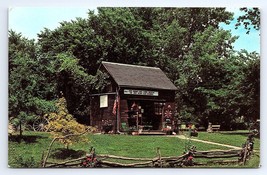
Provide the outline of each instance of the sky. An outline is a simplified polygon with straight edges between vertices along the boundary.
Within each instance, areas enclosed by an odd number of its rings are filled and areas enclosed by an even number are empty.
[[[245,13],[241,11],[237,8],[226,8],[226,10],[234,13],[234,18],[229,25],[224,24],[224,23],[220,25],[223,29],[227,30],[231,30],[232,35],[235,36],[239,36],[239,37],[234,44],[234,49],[237,50],[245,49],[250,52],[255,51],[259,53],[260,53],[260,31],[255,30],[252,26],[249,34],[246,34],[247,30],[241,25],[238,29],[235,29],[235,25],[237,22],[237,18]]]
[[[37,40],[37,33],[40,33],[45,27],[52,30],[60,26],[60,22],[65,21],[69,21],[74,20],[78,17],[85,18],[89,17],[87,16],[88,9],[96,10],[96,7],[92,7],[80,8],[81,7],[70,8],[50,7],[52,8],[38,7],[18,7],[14,8],[9,8],[9,30],[11,29],[21,34],[25,37],[29,39],[33,39]],[[242,26],[235,30],[235,25],[237,17],[241,14],[238,8],[228,8],[226,9],[234,13],[234,19],[230,25],[221,24],[220,27],[226,30],[231,30],[232,35],[239,37],[234,44],[234,49],[239,50],[244,49],[250,52],[256,51],[256,52],[260,53],[260,38],[259,31],[252,29],[249,35],[245,33],[247,32]]]
[[[9,21],[8,19],[9,25],[9,30],[11,29],[17,32],[22,33],[23,36],[29,39],[37,39],[37,33],[39,33],[45,28],[51,29],[52,30],[60,26],[60,22],[65,21],[69,21],[74,20],[77,18],[75,17],[87,18],[87,13],[89,8],[82,8],[76,7],[72,8],[68,7],[68,8],[53,7],[49,8],[41,7],[18,7],[14,8],[10,8],[9,11]],[[91,9],[95,9],[97,8],[93,8]]]

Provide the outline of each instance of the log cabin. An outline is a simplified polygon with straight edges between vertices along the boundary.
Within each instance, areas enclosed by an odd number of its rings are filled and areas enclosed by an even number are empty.
[[[160,68],[126,64],[107,62],[102,61],[99,70],[103,73],[107,74],[109,83],[105,88],[104,92],[97,94],[90,94],[90,124],[97,127],[100,130],[106,130],[109,126],[109,131],[115,133],[128,132],[129,130],[141,132],[148,131],[166,132],[175,130],[175,120],[174,116],[175,112],[175,95],[176,87],[169,79]]]

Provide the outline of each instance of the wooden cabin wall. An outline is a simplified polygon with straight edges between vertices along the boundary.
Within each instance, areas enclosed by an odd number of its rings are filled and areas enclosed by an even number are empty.
[[[126,123],[126,126],[128,126],[128,109],[129,111],[128,104],[128,100],[136,99],[139,100],[146,100],[158,102],[159,101],[164,102],[165,104],[163,108],[162,115],[162,121],[160,122],[160,126],[164,125],[163,124],[163,121],[165,117],[164,114],[169,105],[171,106],[172,114],[172,119],[174,119],[175,111],[175,104],[174,100],[175,92],[173,91],[159,90],[159,96],[154,97],[150,96],[130,95],[125,95],[123,94],[123,90],[121,90],[120,93],[120,99],[118,113],[118,121],[116,124],[116,115],[113,114],[113,109],[114,103],[116,96],[115,94],[109,94],[108,97],[108,107],[102,108],[100,108],[100,96],[92,96],[91,99],[91,107],[90,124],[93,126],[97,126],[98,130],[102,132],[103,125],[105,120],[109,120],[111,122],[109,123],[113,125],[113,131],[115,132],[117,128],[117,123],[120,130],[120,131],[124,131],[121,123]],[[162,127],[159,128],[162,129]]]
[[[121,123],[126,123],[127,127],[128,125],[128,107],[127,100],[125,99],[121,99],[120,102],[120,130],[124,131],[123,130],[122,126],[121,128]]]
[[[109,121],[108,123],[112,124],[113,126],[113,131],[115,131],[116,123],[116,117],[113,113],[113,109],[115,97],[115,95],[108,95],[108,107],[102,108],[100,108],[100,96],[95,96],[91,97],[91,115],[90,117],[91,125],[97,127],[100,132],[102,129],[103,124],[104,126],[105,121]]]
[[[100,114],[99,105],[100,107],[100,97],[98,96],[94,96],[90,97],[90,125],[93,126],[97,126],[98,121],[99,121],[103,120],[99,118]]]

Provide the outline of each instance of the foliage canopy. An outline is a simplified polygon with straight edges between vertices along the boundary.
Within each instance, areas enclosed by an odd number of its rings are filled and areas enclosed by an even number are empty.
[[[237,38],[232,36],[230,32],[220,28],[218,24],[223,23],[229,24],[234,15],[223,8],[98,8],[97,13],[88,10],[88,19],[78,18],[69,22],[63,21],[58,28],[51,30],[46,28],[38,34],[39,39],[36,43],[21,36],[11,31],[9,37],[9,72],[10,76],[9,85],[10,93],[9,110],[10,116],[18,116],[23,111],[28,114],[40,115],[54,110],[52,107],[62,91],[67,102],[67,109],[79,122],[88,123],[84,118],[89,115],[90,105],[88,95],[95,92],[100,92],[108,82],[102,81],[108,77],[96,71],[102,61],[107,61],[143,65],[160,67],[177,87],[176,99],[178,115],[186,121],[196,122],[202,125],[207,125],[208,121],[215,123],[222,123],[223,128],[230,129],[240,116],[244,116],[247,121],[259,118],[259,106],[260,62],[258,53],[249,53],[244,50],[240,52],[235,51],[232,45]],[[259,27],[259,11],[251,12],[247,11],[250,16],[251,24]],[[245,17],[240,17],[240,23]]]

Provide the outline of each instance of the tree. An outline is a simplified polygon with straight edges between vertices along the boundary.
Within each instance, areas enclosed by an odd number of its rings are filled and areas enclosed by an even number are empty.
[[[238,17],[236,25],[236,30],[239,26],[243,25],[244,27],[247,31],[246,33],[249,34],[251,30],[251,26],[252,27],[256,30],[260,30],[260,12],[259,8],[240,8],[240,11],[243,11],[245,14]]]
[[[195,42],[191,48],[186,56],[186,58],[181,65],[185,65],[180,70],[180,77],[176,81],[177,85],[179,83],[181,87],[180,101],[182,101],[185,108],[181,111],[187,110],[188,106],[192,117],[196,119],[200,119],[200,123],[207,125],[208,121],[216,122],[220,122],[220,120],[217,120],[221,118],[223,109],[221,105],[222,99],[227,93],[225,88],[229,83],[229,78],[230,74],[227,69],[226,64],[231,61],[228,58],[231,53],[231,44],[234,42],[235,38],[232,38],[229,32],[217,29],[217,30],[212,27],[208,27],[206,30],[201,33],[196,34],[194,38]],[[217,119],[213,118],[216,116]]]
[[[43,67],[39,65],[38,58],[36,50],[36,46],[33,40],[29,40],[14,32],[10,30],[9,37],[9,118],[13,119],[12,121],[16,126],[20,126],[20,136],[22,133],[22,124],[26,124],[28,122],[33,120],[37,116],[39,116],[47,112],[55,110],[52,95],[53,97],[53,85],[51,86],[41,71]]]
[[[260,118],[260,58],[259,54],[254,52],[250,53],[246,52],[248,51],[243,50],[239,55],[244,61],[243,69],[242,70],[244,73],[244,78],[241,80],[240,85],[241,92],[244,94],[242,100],[243,101],[241,107],[241,113],[245,118],[246,121],[250,123],[255,121]]]
[[[43,116],[45,113],[55,111],[55,101],[61,93],[58,92],[62,91],[69,95],[71,92],[75,98],[70,100],[73,102],[67,105],[71,106],[75,104],[81,114],[90,107],[82,105],[89,99],[88,95],[91,87],[93,76],[89,76],[82,67],[78,65],[78,60],[69,54],[65,53],[58,54],[53,56],[46,53],[40,52],[37,44],[35,44],[33,40],[28,40],[15,32],[11,31],[9,38],[9,116],[13,118],[13,123],[18,126],[22,123],[32,122],[37,117]]]
[[[97,83],[96,77],[87,74],[85,69],[81,66],[79,64],[79,60],[70,54],[63,53],[57,55],[56,60],[58,69],[57,73],[58,81],[58,87],[59,91],[62,91],[64,95],[68,102],[67,104],[68,108],[71,112],[71,113],[76,115],[80,122],[89,124],[87,120],[82,120],[78,117],[80,116],[84,116],[88,115],[89,111],[89,101],[90,97],[89,96],[94,85],[95,87]]]

